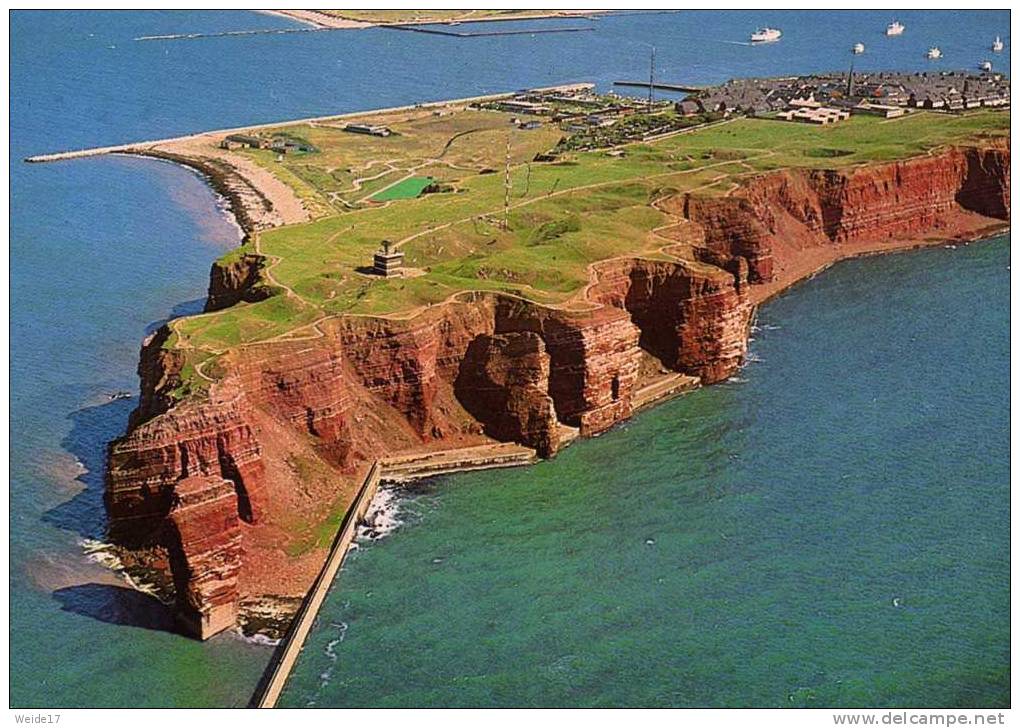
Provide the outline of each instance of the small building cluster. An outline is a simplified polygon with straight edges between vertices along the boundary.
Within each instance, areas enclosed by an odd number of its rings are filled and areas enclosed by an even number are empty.
[[[797,108],[828,108],[892,118],[914,108],[942,111],[960,111],[984,107],[1008,107],[1010,103],[1010,80],[1001,74],[957,71],[908,73],[892,72],[854,72],[765,79],[739,79],[705,89],[677,104],[676,112],[683,115],[711,112],[757,115],[782,112],[791,120],[819,123],[820,114],[788,113]]]
[[[266,149],[281,154],[288,154],[296,152],[302,152],[309,153],[318,151],[316,147],[301,139],[280,134],[267,137],[240,133],[227,135],[219,144],[222,149],[233,150],[245,148],[254,149]]]
[[[621,119],[647,109],[636,100],[611,94],[596,94],[592,84],[581,84],[576,87],[568,89],[521,91],[510,97],[484,101],[473,104],[475,108],[501,111],[523,116],[544,117],[567,131],[610,126]],[[537,128],[541,123],[517,118],[514,123],[523,128]],[[669,102],[661,102],[654,107],[659,111],[669,110]]]

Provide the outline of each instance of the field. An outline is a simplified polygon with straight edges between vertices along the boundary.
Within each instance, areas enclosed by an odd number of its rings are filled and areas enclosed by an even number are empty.
[[[1009,113],[984,111],[954,116],[923,112],[892,120],[863,116],[826,128],[764,119],[743,118],[712,124],[656,142],[629,144],[618,157],[599,151],[572,153],[551,162],[533,163],[534,156],[552,147],[563,134],[552,123],[528,132],[515,128],[503,112],[453,111],[441,115],[423,111],[381,119],[397,133],[384,139],[348,133],[332,126],[307,126],[290,130],[322,151],[277,161],[268,152],[245,152],[269,168],[280,166],[332,211],[310,223],[277,228],[260,234],[249,246],[270,258],[269,277],[284,292],[267,300],[179,321],[175,327],[192,360],[207,376],[215,371],[215,354],[238,344],[287,335],[325,316],[344,314],[406,315],[465,290],[501,290],[549,304],[565,305],[587,283],[590,263],[621,255],[655,256],[668,242],[653,232],[671,220],[649,203],[676,190],[725,195],[745,176],[788,167],[831,168],[914,156],[948,144],[1009,133]],[[419,276],[385,280],[360,273],[384,238],[397,244]],[[433,177],[448,190],[379,204],[367,200],[415,175]],[[507,136],[511,142],[511,192],[508,230],[502,228]]]
[[[417,176],[404,179],[394,184],[375,194],[371,199],[376,202],[384,202],[403,199],[413,199],[418,197],[428,186],[434,182],[434,178],[430,177],[420,177]]]
[[[411,176],[430,177],[441,183],[453,182],[467,176],[503,168],[505,164],[507,136],[511,136],[511,163],[520,164],[553,147],[563,134],[554,125],[544,125],[538,129],[523,131],[511,125],[511,115],[497,112],[441,108],[413,110],[346,120],[342,122],[306,124],[286,127],[286,132],[307,141],[321,151],[313,154],[287,155],[279,162],[278,155],[269,150],[249,150],[244,153],[277,176],[281,176],[319,209],[332,213],[341,213],[361,206],[381,191]],[[394,132],[390,137],[381,137],[345,132],[345,124],[368,121],[386,126]]]

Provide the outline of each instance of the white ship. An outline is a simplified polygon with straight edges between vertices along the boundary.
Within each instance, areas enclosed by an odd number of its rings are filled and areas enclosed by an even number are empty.
[[[992,51],[997,53],[1002,52],[1004,45],[1000,37],[997,35],[991,47]]]
[[[932,46],[927,52],[926,57],[930,60],[936,60],[942,58],[942,51],[936,46]]]
[[[865,53],[865,46],[862,42],[858,42],[853,46],[852,50],[853,54],[857,55]]]
[[[888,25],[886,29],[886,36],[898,36],[903,34],[905,28],[902,24],[897,21],[894,21]]]
[[[779,40],[782,35],[782,30],[767,27],[763,27],[751,34],[750,38],[751,42],[756,43],[774,42]]]
[[[987,72],[990,72],[992,69],[992,64],[989,60],[984,60],[980,65],[980,70]]]

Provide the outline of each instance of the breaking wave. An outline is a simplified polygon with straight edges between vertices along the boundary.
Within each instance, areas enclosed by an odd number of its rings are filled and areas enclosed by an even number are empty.
[[[400,499],[396,489],[392,487],[381,487],[376,493],[362,522],[358,527],[357,538],[372,541],[381,539],[391,533],[403,523],[399,517],[399,511]]]

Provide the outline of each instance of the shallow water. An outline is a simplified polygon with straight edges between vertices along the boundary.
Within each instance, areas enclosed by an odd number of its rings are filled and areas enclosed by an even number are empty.
[[[359,544],[331,593],[279,704],[289,706],[1009,706],[1009,240],[1001,238],[960,248],[928,250],[845,262],[761,308],[750,363],[733,382],[701,390],[642,414],[598,439],[576,443],[552,461],[525,469],[466,474],[434,480],[403,498],[396,516],[405,523],[384,539]]]
[[[185,170],[158,161],[108,157],[48,165],[24,165],[23,157],[46,152],[168,136],[213,128],[485,93],[561,82],[593,80],[606,89],[613,80],[646,75],[649,44],[656,44],[659,77],[704,84],[740,75],[768,75],[845,67],[849,45],[862,39],[870,46],[857,68],[927,68],[922,51],[933,41],[943,46],[946,68],[976,66],[996,32],[1009,44],[1008,12],[900,12],[909,32],[895,43],[884,43],[885,13],[842,14],[738,12],[624,16],[597,20],[594,32],[464,39],[380,30],[141,42],[132,38],[155,34],[294,27],[290,21],[254,13],[206,12],[13,12],[11,16],[11,599],[12,705],[244,705],[271,652],[227,634],[204,645],[168,633],[165,608],[131,591],[85,558],[79,542],[103,533],[101,492],[106,442],[122,433],[135,400],[107,400],[117,390],[137,391],[137,351],[142,336],[165,318],[200,310],[211,260],[238,241],[237,231],[200,180]],[[787,32],[782,42],[763,49],[729,44],[764,22],[779,25]],[[608,437],[563,454],[563,462],[582,457],[595,479]],[[995,62],[1008,72],[1008,52]]]

